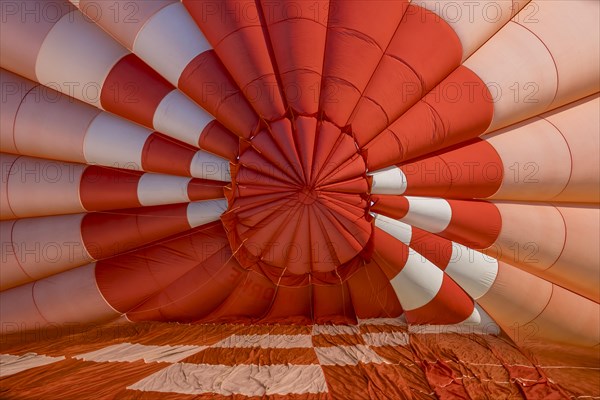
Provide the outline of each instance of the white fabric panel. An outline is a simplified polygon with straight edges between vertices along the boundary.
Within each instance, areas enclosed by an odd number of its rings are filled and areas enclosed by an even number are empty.
[[[256,335],[232,335],[211,346],[211,347],[222,348],[250,348],[254,347],[267,348],[312,348],[312,335],[280,335],[258,334]]]
[[[518,2],[511,0],[486,0],[453,2],[445,0],[413,0],[412,4],[423,7],[437,14],[451,26],[459,38],[463,48],[463,60],[467,57],[492,36],[499,29],[507,22],[516,11],[516,7],[522,7],[526,4],[528,0],[522,0]]]
[[[214,118],[203,109],[194,103],[182,93],[178,90],[174,89],[162,99],[157,108],[153,117],[153,125],[156,130],[192,145],[198,147],[200,137],[204,129]]]
[[[191,202],[187,208],[187,218],[189,223],[192,228],[218,220],[223,212],[227,210],[228,205],[226,200],[209,200],[207,201]]]
[[[166,345],[161,346],[126,343],[120,343],[99,349],[99,350],[77,355],[74,358],[85,361],[102,362],[132,362],[142,360],[146,363],[157,362],[175,363],[197,353],[207,347],[205,346],[183,345],[174,346]]]
[[[175,86],[178,86],[178,80],[185,67],[199,54],[211,49],[210,45],[182,4],[179,1],[161,9],[148,20],[138,34],[133,45],[133,51]]]
[[[138,184],[137,195],[142,206],[148,206],[166,204],[189,202],[188,191],[188,184],[192,178],[179,177],[168,175],[147,173],[142,175]]]
[[[474,299],[478,299],[486,293],[494,282],[498,272],[498,260],[459,244],[453,242],[451,258],[445,272]]]
[[[196,152],[191,162],[190,171],[193,177],[208,179],[227,182],[231,180],[229,161],[223,158],[201,150]]]
[[[545,45],[537,37],[524,27],[514,22],[509,22],[483,46],[472,55],[463,65],[474,71],[488,87],[494,104],[494,114],[488,132],[528,118],[546,110],[553,100],[558,86],[557,72],[551,55]]]
[[[433,233],[438,233],[444,231],[448,226],[451,220],[452,212],[450,205],[446,200],[439,198],[413,197],[407,196],[409,203],[408,213],[401,220],[410,225],[415,226]]]
[[[410,244],[412,236],[412,227],[407,224],[382,215],[377,214],[375,217],[375,225],[408,246]]]
[[[409,253],[407,261],[403,269],[390,281],[397,295],[402,307],[405,311],[414,310],[427,304],[436,296],[440,289],[443,281],[444,272],[438,268],[423,256],[411,249]]]
[[[54,363],[65,359],[65,356],[53,357],[32,353],[25,353],[27,354],[20,355],[0,354],[0,377],[5,377],[33,368]]]
[[[84,155],[88,163],[96,164],[124,169],[128,169],[143,170],[142,161],[142,155],[144,146],[148,138],[153,133],[150,130],[121,118],[108,113],[100,113],[89,125],[84,141]]]
[[[11,166],[6,183],[6,192],[11,209],[17,217],[24,217],[63,214],[85,211],[79,196],[79,188],[82,175],[86,167],[85,165],[23,156],[17,158]],[[4,154],[1,154],[2,164],[6,167]]]
[[[402,171],[394,166],[386,169],[370,173],[373,179],[371,193],[376,194],[394,194],[399,195],[405,192],[407,185],[406,177]]]
[[[95,273],[95,262],[35,282],[33,289],[33,297],[40,312],[48,323],[66,323],[76,321],[80,322],[99,321],[105,321],[111,318],[116,318],[120,313],[115,310],[105,301],[96,284]]]
[[[249,396],[256,396],[313,393],[323,393],[328,391],[322,368],[318,365],[240,365],[234,366],[178,363],[161,370],[128,387],[132,390],[194,394],[213,393],[226,396],[237,394]]]
[[[361,334],[364,340],[366,345],[373,347],[392,346],[405,346],[409,344],[409,337],[406,333],[402,332],[395,331],[393,332],[387,332],[369,333]]]
[[[20,219],[15,222],[12,232],[13,249],[17,255],[20,267],[34,280],[40,279],[80,265],[87,264],[93,260],[84,245],[81,233],[81,222],[86,214],[72,214],[37,218],[30,218]],[[3,285],[9,283],[3,281]]]
[[[312,335],[332,335],[330,336],[339,335],[354,335],[359,333],[359,329],[358,326],[350,325],[322,325],[314,324],[312,331]]]
[[[62,92],[83,101],[100,107],[100,96],[103,83],[111,69],[121,58],[129,53],[128,51],[117,43],[92,22],[86,19],[78,10],[74,11],[63,16],[55,25],[44,40],[36,61],[36,75],[39,82],[45,85],[52,83],[51,87],[55,89],[59,87]]]
[[[354,345],[352,346],[342,346],[320,347],[315,347],[314,350],[318,358],[321,365],[337,365],[341,366],[348,365],[357,365],[360,363],[366,364],[371,363],[381,364],[383,363],[388,364],[389,362],[381,357],[367,346],[363,345]]]

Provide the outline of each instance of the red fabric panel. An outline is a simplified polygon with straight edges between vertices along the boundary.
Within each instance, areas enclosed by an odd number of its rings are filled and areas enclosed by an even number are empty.
[[[262,321],[269,323],[287,323],[310,324],[312,320],[312,309],[311,296],[312,289],[308,284],[308,277],[306,277],[304,286],[293,287],[281,286],[277,286],[275,297],[272,305],[268,313]]]
[[[410,247],[438,267],[443,270],[447,267],[452,255],[452,242],[448,240],[419,228],[412,227],[412,233]]]
[[[214,199],[224,198],[223,190],[226,183],[222,182],[203,179],[197,178],[193,178],[188,184],[187,192],[189,197],[191,201],[196,201]]]
[[[106,300],[111,306],[122,312],[128,312],[148,297],[164,288],[227,245],[226,238],[221,224],[218,222],[195,229],[185,236],[169,238],[153,245],[123,255],[100,261],[96,265],[96,278],[98,287]]]
[[[461,322],[470,316],[474,308],[473,300],[448,276],[444,274],[442,285],[437,295],[427,304],[415,310],[405,310],[406,320],[412,324],[452,324]]]
[[[484,141],[477,139],[460,147],[456,147],[447,152],[400,166],[407,179],[407,186],[406,195],[413,195],[462,199],[467,198],[485,198],[490,196],[498,190],[502,182],[503,176],[503,166],[502,161],[496,151],[491,145]]]
[[[452,218],[449,225],[440,235],[474,249],[483,249],[487,248],[493,244],[499,236],[502,225],[501,215],[498,209],[494,204],[483,201],[474,201],[448,200],[452,210]]]
[[[462,46],[454,30],[437,14],[415,5],[409,5],[407,10],[360,102],[355,111],[352,121],[353,132],[359,144],[363,146],[371,140],[388,125],[405,112],[444,78],[460,65],[462,54]]]
[[[322,69],[324,57],[329,5],[329,0],[294,2],[274,2],[267,0],[261,0],[261,4],[283,89],[288,105],[297,113],[305,115],[315,115],[318,111]]]
[[[281,96],[266,41],[264,28],[261,24],[260,12],[253,0],[229,0],[218,2],[207,0],[194,1],[186,0],[184,4],[213,47],[216,53],[243,92],[249,102],[261,116],[269,120],[277,119],[284,115],[285,109]]]
[[[354,311],[350,292],[347,283],[336,285],[313,285],[313,301],[314,319],[315,323],[338,324],[357,324],[355,309]]]
[[[142,173],[138,171],[117,169],[97,166],[88,166],[85,170],[81,178],[80,185],[80,199],[84,208],[89,211],[95,211],[124,208],[133,208],[141,206],[137,194],[138,183]]]
[[[357,317],[362,319],[371,318],[395,318],[400,316],[403,311],[396,294],[388,278],[375,261],[371,262],[358,270],[347,282],[354,309]]]
[[[493,114],[493,104],[487,86],[468,68],[461,66],[445,79],[428,94],[408,111],[395,121],[380,135],[367,145],[370,169],[379,169],[394,163],[398,163],[428,154],[467,140],[475,138],[484,133],[491,122]]]
[[[395,277],[404,267],[408,258],[409,247],[379,228],[375,227],[374,230],[374,258],[389,280]]]
[[[239,140],[217,120],[213,120],[206,126],[201,134],[198,146],[202,149],[218,155],[231,161],[235,160],[238,154],[238,150]]]
[[[175,88],[172,85],[135,55],[131,54],[124,57],[115,64],[104,81],[101,93],[101,104],[103,109],[148,127],[153,127],[153,118],[157,107],[164,97]]]
[[[187,65],[179,79],[178,87],[211,114],[217,118],[223,125],[239,136],[247,138],[254,132],[258,124],[258,118],[244,97],[242,93],[212,49],[202,53],[195,58]]]
[[[373,212],[378,213],[394,219],[401,219],[407,214],[409,206],[409,202],[404,196],[386,195],[373,195],[370,200],[375,203],[369,208]]]
[[[320,99],[320,108],[328,119],[338,126],[345,126],[361,95],[374,72],[398,25],[408,5],[408,1],[358,1],[332,0],[330,4],[325,59],[323,70],[323,88]]]
[[[116,210],[109,213],[88,213],[83,219],[81,225],[81,233],[84,245],[94,259],[103,259],[135,248],[158,239],[186,230],[190,228],[187,218],[187,204],[169,205],[122,210]]]
[[[240,283],[234,288],[225,301],[204,320],[208,322],[229,321],[234,319],[241,322],[246,321],[257,320],[266,315],[275,297],[275,285],[269,280],[263,276],[253,272],[248,272]]]
[[[191,162],[197,150],[197,148],[160,133],[155,132],[148,137],[142,151],[142,168],[147,171],[183,176],[191,176],[190,170]]]

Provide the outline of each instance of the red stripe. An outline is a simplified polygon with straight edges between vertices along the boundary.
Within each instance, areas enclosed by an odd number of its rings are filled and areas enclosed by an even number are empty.
[[[84,245],[94,259],[103,259],[135,248],[158,239],[189,229],[186,212],[187,204],[170,205],[113,211],[109,213],[88,213],[83,219],[81,225],[81,233]]]
[[[370,210],[376,213],[379,213],[393,219],[400,219],[404,217],[407,213],[409,208],[409,203],[407,199],[403,196],[387,195],[375,195],[370,198],[375,203],[371,206]]]
[[[164,97],[175,88],[134,54],[129,54],[121,59],[111,70],[103,84],[101,95],[101,105],[106,110],[148,127],[153,127],[153,118],[157,107]]]
[[[202,149],[218,155],[231,161],[235,161],[237,156],[239,153],[239,140],[233,133],[228,130],[217,120],[213,120],[205,127],[200,136],[199,147]]]
[[[502,225],[502,221],[500,213],[498,209],[494,204],[483,201],[472,201],[448,200],[452,210],[452,218],[449,225],[440,235],[474,249],[484,249],[489,247],[495,242],[499,235]]]
[[[97,166],[90,166],[85,169],[82,175],[80,183],[80,197],[83,207],[89,211],[94,211],[140,207],[141,204],[138,199],[137,190],[140,178],[143,173],[139,171],[123,170]]]
[[[448,240],[419,228],[413,227],[411,238],[410,247],[416,251],[439,268],[443,270],[447,267],[452,255],[452,242]]]
[[[190,170],[191,162],[198,149],[185,143],[157,132],[155,132],[148,137],[142,151],[142,166],[144,170],[154,172],[183,176],[191,176]]]
[[[393,279],[404,267],[408,258],[409,247],[404,244],[378,227],[374,227],[374,241],[375,245],[374,252],[374,258],[389,280]]]
[[[395,318],[400,316],[403,311],[396,294],[390,283],[390,279],[386,275],[379,266],[373,259],[370,263],[361,268],[347,281],[355,312],[357,317],[362,319],[371,318]]]

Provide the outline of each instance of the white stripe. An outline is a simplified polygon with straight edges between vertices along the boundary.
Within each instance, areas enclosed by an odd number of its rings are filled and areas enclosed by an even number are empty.
[[[313,325],[312,334],[315,335],[341,335],[345,334],[350,335],[358,334],[359,330],[358,326],[350,325],[320,325],[316,324]]]
[[[130,53],[113,40],[91,21],[85,19],[78,9],[64,15],[54,26],[44,40],[37,57],[35,69],[38,81],[45,85],[52,83],[53,88],[59,87],[62,92],[83,101],[100,107],[100,94],[103,83],[113,66],[124,56]]]
[[[196,152],[191,162],[190,169],[191,175],[194,177],[227,182],[231,180],[229,161],[223,158],[201,150]]]
[[[439,198],[416,197],[406,196],[406,198],[409,202],[409,207],[408,212],[401,220],[410,225],[415,226],[433,233],[438,233],[444,231],[448,226],[451,220],[452,214],[450,205],[446,200]]]
[[[116,168],[142,170],[142,152],[148,138],[153,132],[134,123],[132,123],[108,113],[100,113],[93,119],[88,128],[85,137],[83,145],[84,156],[87,162]]]
[[[410,244],[412,236],[412,227],[407,224],[382,215],[376,214],[375,217],[375,225],[408,246]]]
[[[189,202],[188,191],[188,185],[191,179],[189,178],[158,174],[144,173],[139,180],[137,191],[138,199],[142,206],[147,206],[178,203]]]
[[[65,359],[65,356],[53,357],[32,353],[27,353],[19,356],[7,354],[0,354],[0,377],[5,377],[36,367],[46,365],[60,361]]]
[[[311,335],[279,335],[260,334],[256,335],[233,335],[226,338],[210,347],[223,348],[250,348],[254,347],[267,348],[311,348],[313,347]]]
[[[485,295],[495,280],[498,272],[498,260],[466,247],[457,243],[452,243],[452,255],[448,265],[444,271],[475,300]]]
[[[157,108],[153,117],[153,127],[157,130],[191,145],[198,147],[201,134],[206,126],[214,119],[211,115],[194,103],[178,90],[174,89],[162,99]]]
[[[211,49],[210,45],[191,17],[180,2],[176,2],[160,10],[148,20],[138,34],[133,45],[133,51],[176,87],[181,74],[187,65],[199,54]]]
[[[233,366],[178,363],[163,369],[126,388],[132,390],[172,393],[197,394],[212,393],[227,396],[238,394],[249,396],[255,396],[315,393],[327,393],[327,386],[322,369],[319,365],[239,365]]]
[[[406,177],[400,169],[396,167],[389,167],[389,168],[372,173],[371,175],[373,179],[371,193],[376,194],[395,194],[399,195],[404,193],[407,187],[407,182]]]
[[[86,361],[103,362],[132,362],[142,360],[147,363],[154,362],[161,362],[174,363],[182,360],[203,350],[206,346],[183,345],[179,346],[172,346],[166,345],[162,346],[125,343],[115,344],[96,351],[86,353],[75,356],[74,358]]]
[[[187,216],[188,222],[192,228],[218,220],[222,213],[226,211],[228,205],[226,200],[210,200],[208,201],[191,202],[187,208]]]
[[[320,347],[315,347],[314,350],[319,360],[320,364],[325,366],[334,365],[342,366],[349,365],[353,365],[373,363],[380,364],[389,362],[381,357],[376,353],[365,345],[356,345],[352,346],[342,346]]]
[[[444,272],[437,267],[424,257],[411,249],[408,254],[408,258],[406,263],[402,270],[390,281],[404,310],[414,310],[427,304],[436,296],[440,289],[443,281]]]
[[[395,331],[393,332],[365,333],[362,336],[364,340],[367,345],[372,347],[393,346],[403,346],[408,345],[409,341],[408,335],[404,332]]]

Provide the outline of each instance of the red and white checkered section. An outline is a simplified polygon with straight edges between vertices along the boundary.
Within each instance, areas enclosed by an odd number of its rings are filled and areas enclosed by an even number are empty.
[[[485,393],[501,393],[519,398],[521,385],[543,388],[544,395],[562,393],[562,389],[548,379],[541,367],[535,365],[521,352],[496,335],[490,335],[490,326],[448,326],[408,327],[402,319],[379,319],[361,320],[358,326],[334,325],[191,325],[155,323],[139,326],[119,326],[60,337],[39,338],[25,342],[2,342],[0,360],[0,387],[12,398],[107,398],[156,399],[221,398],[232,396],[236,399],[273,398],[313,399],[364,398],[443,398],[448,395]],[[553,371],[575,371],[568,366],[552,366]],[[595,368],[579,367],[578,372],[593,373]]]

